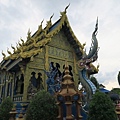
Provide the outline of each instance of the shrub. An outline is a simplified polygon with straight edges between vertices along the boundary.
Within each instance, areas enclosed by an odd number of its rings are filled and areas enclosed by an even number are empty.
[[[110,98],[106,94],[99,91],[98,91],[94,94],[89,106],[89,111],[88,120],[112,120],[110,119],[114,120],[117,120],[117,116],[115,112],[115,107],[112,102]]]
[[[49,94],[49,93],[44,90],[43,90],[39,92],[33,97],[33,98],[30,103],[27,109],[26,116],[26,120],[56,120],[57,114],[57,106],[55,100],[55,98]]]
[[[2,102],[0,106],[0,120],[9,120],[9,116],[10,118],[9,114],[10,115],[9,113],[11,110],[13,106],[13,103],[10,97],[6,97],[8,98],[5,98]]]

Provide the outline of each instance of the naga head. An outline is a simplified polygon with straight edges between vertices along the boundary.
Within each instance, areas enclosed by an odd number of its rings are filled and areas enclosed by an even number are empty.
[[[95,24],[95,29],[92,34],[92,43],[88,54],[84,53],[81,60],[78,61],[78,64],[79,68],[83,69],[84,68],[87,66],[91,65],[89,64],[97,60],[98,56],[98,42],[96,37],[98,28],[98,19],[97,17],[96,26]]]

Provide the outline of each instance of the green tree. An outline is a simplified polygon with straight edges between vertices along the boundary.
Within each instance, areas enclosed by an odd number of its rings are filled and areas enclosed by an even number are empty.
[[[6,97],[8,98],[5,98],[2,102],[0,106],[0,120],[9,120],[9,116],[10,118],[9,113],[10,112],[13,106],[13,102],[10,97]]]
[[[99,91],[97,91],[93,96],[93,97],[90,103],[89,108],[88,120],[112,120],[110,119],[114,120],[117,120],[117,116],[115,112],[115,107],[112,102],[111,100],[106,94]]]
[[[99,84],[96,78],[92,76],[90,79],[92,82],[96,87],[97,88],[99,88]]]
[[[56,103],[55,98],[49,94],[49,93],[44,90],[40,91],[34,96],[29,105],[27,109],[26,116],[26,120],[56,120],[57,115],[57,111],[58,109]]]
[[[111,93],[114,93],[120,95],[120,88],[113,88],[111,91]]]

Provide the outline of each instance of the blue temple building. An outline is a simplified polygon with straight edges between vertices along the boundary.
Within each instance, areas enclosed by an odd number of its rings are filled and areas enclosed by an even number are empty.
[[[4,52],[2,52],[3,58],[3,59],[0,64],[0,96],[1,100],[8,96],[10,96],[16,105],[20,106],[24,104],[29,103],[29,101],[36,92],[40,90],[44,89],[48,90],[47,83],[46,85],[47,76],[45,72],[49,71],[50,73],[50,63],[53,63],[52,67],[59,69],[59,70],[62,74],[64,70],[63,68],[65,63],[66,58],[68,62],[68,63],[71,67],[70,71],[74,82],[77,89],[78,85],[79,80],[80,81],[84,87],[87,93],[87,99],[90,99],[93,93],[94,95],[96,88],[95,86],[89,79],[91,75],[98,73],[98,68],[97,68],[91,63],[93,62],[97,59],[98,45],[96,37],[97,26],[97,22],[96,25],[95,30],[92,35],[92,45],[91,47],[88,56],[85,52],[83,43],[82,45],[75,35],[69,23],[69,21],[66,12],[67,7],[63,12],[60,13],[60,18],[53,24],[52,25],[52,20],[53,14],[47,22],[47,23],[45,28],[42,28],[42,26],[43,20],[41,23],[35,33],[31,34],[31,32],[29,29],[26,40],[21,39],[17,46],[11,46],[13,50],[14,51],[11,51],[7,50],[7,51],[9,55],[7,57]],[[60,78],[60,73],[59,76]]]

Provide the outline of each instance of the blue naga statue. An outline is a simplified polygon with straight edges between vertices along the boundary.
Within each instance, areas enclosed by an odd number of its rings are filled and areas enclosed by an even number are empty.
[[[55,63],[51,62],[50,64],[50,68],[48,73],[45,69],[44,72],[46,73],[47,77],[48,77],[46,81],[48,92],[52,95],[54,95],[54,93],[60,90],[61,86],[61,83],[60,85],[61,81],[61,76],[60,78],[61,73],[58,68],[61,67],[57,65],[59,64],[56,63],[56,67],[55,68],[53,64]]]

